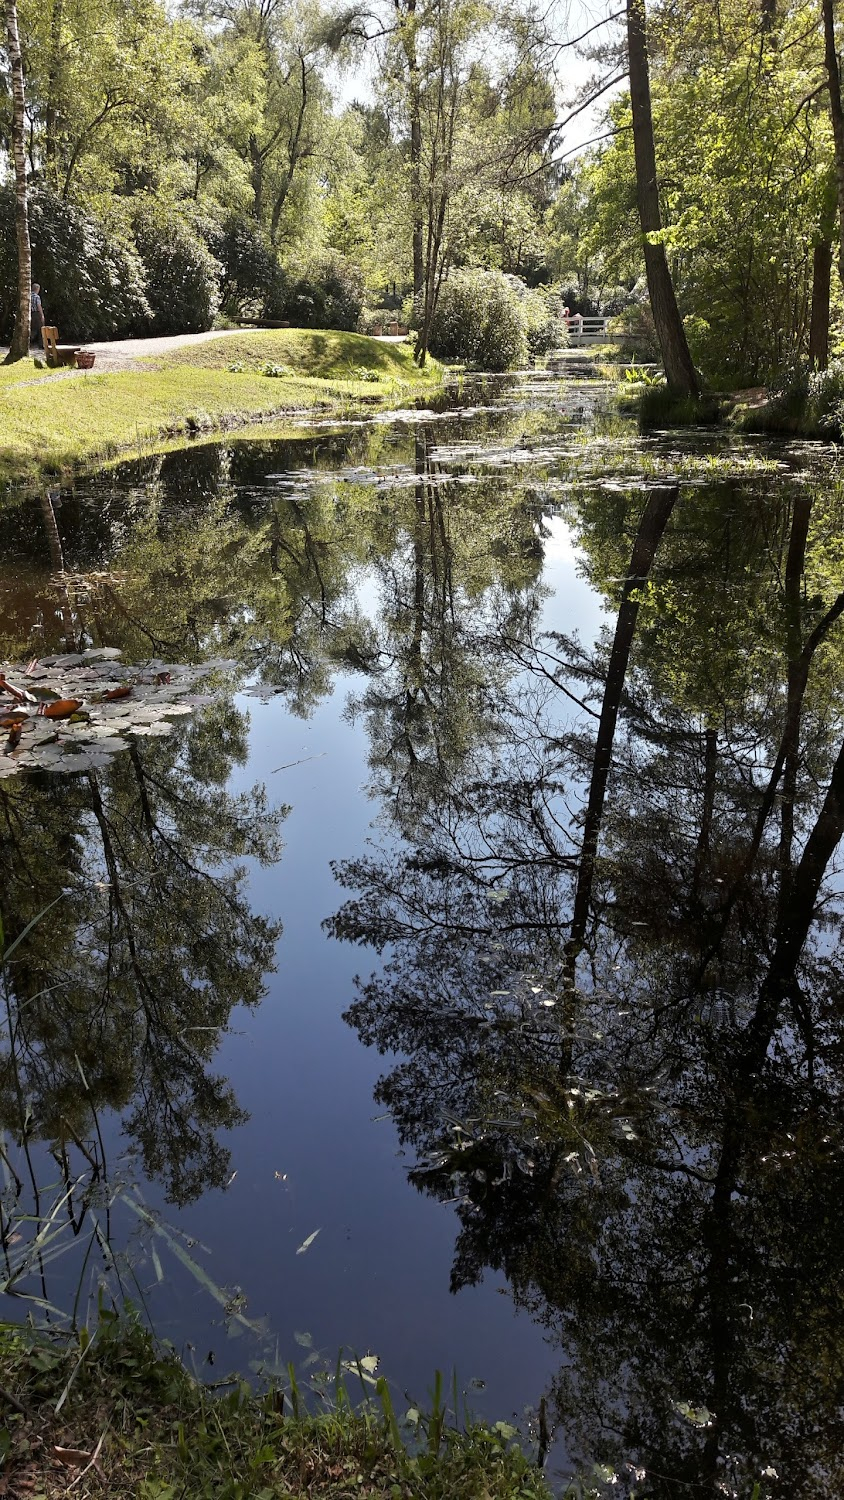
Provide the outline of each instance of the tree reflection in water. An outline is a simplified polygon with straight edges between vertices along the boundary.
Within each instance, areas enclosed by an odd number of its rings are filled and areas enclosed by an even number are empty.
[[[643,563],[643,536],[660,498],[636,492],[583,494],[572,514],[591,581],[621,608],[614,636],[591,655],[577,641],[502,624],[494,649],[523,669],[498,714],[494,742],[472,762],[444,764],[437,792],[415,808],[411,840],[394,852],[341,864],[336,875],[352,896],[327,925],[336,936],[386,949],[385,968],[362,985],[347,1017],[367,1044],[401,1055],[377,1088],[415,1160],[409,1175],[419,1189],[456,1205],[459,1228],[452,1274],[454,1292],[496,1270],[561,1350],[550,1402],[572,1464],[605,1463],[619,1476],[612,1493],[661,1496],[735,1494],[830,1496],[844,1492],[842,1241],[836,1217],[844,1182],[841,902],[834,860],[844,826],[844,705],[841,698],[841,493],[734,485],[680,490]]]
[[[219,1135],[246,1118],[227,1080],[213,1072],[210,1064],[235,1007],[260,1002],[280,928],[250,909],[244,859],[269,864],[280,857],[280,826],[286,809],[271,810],[262,787],[236,796],[224,789],[233,765],[246,759],[246,718],[229,703],[219,701],[199,713],[188,729],[169,738],[137,742],[105,771],[65,779],[44,774],[6,781],[0,787],[0,910],[4,912],[8,959],[0,973],[4,1009],[0,1058],[0,1123],[8,1134],[2,1152],[8,1182],[1,1227],[7,1279],[16,1266],[42,1274],[51,1255],[29,1253],[41,1230],[54,1256],[64,1250],[63,1220],[77,1237],[87,1218],[107,1255],[104,1211],[126,1169],[111,1182],[99,1120],[109,1111],[120,1112],[124,1137],[150,1179],[162,1181],[168,1201],[181,1206],[228,1178],[229,1152]],[[23,1210],[37,1214],[20,1248]],[[28,1295],[26,1275],[18,1274],[9,1290]],[[45,1188],[59,1167],[58,1199]],[[53,1207],[69,1191],[61,1220]]]

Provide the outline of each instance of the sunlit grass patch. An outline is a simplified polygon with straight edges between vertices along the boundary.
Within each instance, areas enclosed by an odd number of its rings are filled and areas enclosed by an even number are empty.
[[[347,381],[359,379],[363,370],[383,381],[405,380],[412,383],[435,384],[439,381],[439,366],[431,360],[422,372],[415,366],[411,346],[405,343],[389,343],[354,333],[335,330],[284,329],[247,331],[187,347],[155,360],[156,368],[227,369],[232,365],[243,365],[243,373],[257,373],[267,364],[286,366],[292,373],[310,378]]]
[[[71,467],[92,466],[117,455],[143,454],[165,439],[241,426],[248,422],[282,418],[285,414],[316,409],[339,411],[346,407],[408,398],[439,383],[439,368],[416,371],[409,346],[383,344],[351,333],[286,331],[248,333],[193,346],[129,371],[84,374],[62,379],[45,378],[26,385],[12,379],[0,385],[0,481],[22,481]],[[272,364],[290,372],[269,377],[262,371]],[[30,363],[9,368],[33,370]]]

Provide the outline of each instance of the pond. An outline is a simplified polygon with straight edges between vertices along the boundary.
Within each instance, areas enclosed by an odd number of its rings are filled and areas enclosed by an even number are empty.
[[[0,905],[6,937],[0,1085],[4,1315],[96,1321],[97,1300],[131,1302],[207,1381],[296,1367],[300,1379],[330,1389],[338,1355],[364,1380],[382,1372],[402,1398],[423,1402],[439,1368],[482,1417],[513,1419],[547,1454],[554,1486],[577,1474],[617,1496],[844,1494],[842,1271],[844,976],[839,842],[844,831],[844,491],[832,449],[744,441],[721,432],[640,434],[599,381],[526,377],[460,389],[449,406],[149,456],[5,508],[0,583],[0,657],[11,684],[77,683],[82,709],[0,753]]]

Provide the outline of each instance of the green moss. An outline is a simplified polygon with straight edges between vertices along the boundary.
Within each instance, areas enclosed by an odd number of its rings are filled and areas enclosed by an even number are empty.
[[[142,1500],[173,1500],[177,1497],[253,1500],[339,1500],[355,1496],[392,1500],[551,1500],[542,1476],[513,1442],[514,1429],[468,1424],[459,1431],[444,1424],[441,1411],[400,1426],[382,1380],[376,1400],[353,1407],[343,1387],[335,1390],[334,1405],[315,1414],[305,1411],[297,1389],[259,1393],[236,1381],[225,1394],[209,1392],[192,1378],[173,1356],[162,1355],[139,1325],[105,1313],[92,1340],[85,1331],[80,1341],[0,1326],[0,1488],[4,1492],[63,1497],[73,1479],[75,1495],[137,1496]],[[82,1471],[96,1452],[96,1463]]]
[[[179,435],[221,430],[308,410],[340,411],[365,404],[382,404],[438,387],[441,371],[433,364],[422,373],[415,368],[409,346],[382,344],[358,335],[334,332],[285,330],[239,334],[188,347],[164,358],[142,361],[139,369],[117,373],[93,373],[64,378],[38,374],[30,364],[5,368],[0,386],[0,482],[22,482],[69,468],[90,467],[114,456],[147,453]],[[268,364],[286,365],[292,374],[271,378],[259,372]],[[22,368],[34,383],[12,377]],[[243,364],[243,373],[230,372],[231,364]]]

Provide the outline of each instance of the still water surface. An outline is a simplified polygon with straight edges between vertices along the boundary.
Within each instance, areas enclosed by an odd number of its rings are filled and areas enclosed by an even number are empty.
[[[838,845],[844,825],[842,485],[822,451],[744,445],[721,434],[640,438],[592,383],[537,380],[470,391],[473,406],[305,431],[296,440],[218,443],[135,463],[14,506],[4,515],[0,661],[109,645],[128,662],[210,663],[206,700],[167,737],[141,734],[107,766],[69,777],[40,772],[0,780],[0,902],[8,943],[44,911],[7,966],[1,1088],[7,1314],[85,1315],[99,1293],[132,1299],[207,1378],[294,1363],[318,1382],[339,1351],[376,1356],[397,1390],[423,1402],[435,1369],[454,1370],[479,1414],[515,1418],[535,1437],[541,1398],[555,1433],[550,1476],[614,1474],[613,1495],[842,1494],[841,981]],[[41,1258],[31,1252],[33,1194],[42,1227]]]

